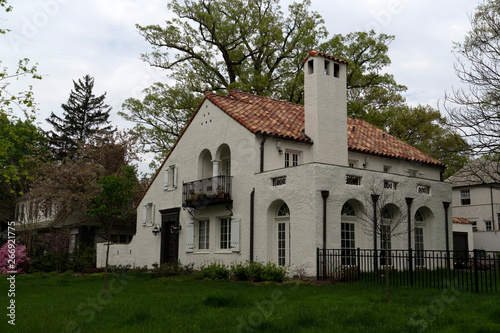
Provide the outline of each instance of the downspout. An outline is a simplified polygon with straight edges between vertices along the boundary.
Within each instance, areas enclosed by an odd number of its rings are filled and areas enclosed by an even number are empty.
[[[411,224],[411,205],[413,201],[413,198],[407,197],[405,198],[407,205],[407,215],[408,223],[407,221],[408,227],[407,231],[408,233],[408,250],[409,270],[410,280],[410,284],[412,287],[414,282],[413,279],[413,256],[411,244],[411,229],[412,231]]]
[[[327,235],[326,237],[327,231],[327,199],[329,195],[329,191],[325,190],[322,190],[321,193],[323,200],[323,263],[322,267],[323,275],[323,279],[325,280],[327,276],[326,275],[326,245]]]
[[[264,135],[263,138],[261,142],[260,153],[260,171],[261,173],[264,172],[264,154],[265,150],[264,149],[264,145],[266,141],[266,137]]]
[[[448,270],[450,267],[450,260],[449,237],[448,218],[448,209],[450,205],[450,202],[443,202],[443,204],[445,212],[445,228],[446,238],[445,236],[446,244],[446,256],[447,260],[446,261],[446,266]]]
[[[378,267],[378,262],[377,235],[377,202],[380,196],[376,194],[371,194],[373,209],[373,238],[374,244],[374,271],[377,271]]]
[[[407,216],[408,224],[407,228],[408,236],[408,249],[410,252],[411,248],[411,229],[412,231],[411,224],[411,206],[413,199],[414,198],[407,197],[405,198],[407,205]]]
[[[325,190],[322,190],[321,193],[323,200],[323,251],[325,256],[326,247],[327,231],[327,199],[329,195],[329,191]]]
[[[253,262],[254,258],[254,252],[253,254],[254,246],[254,217],[255,197],[255,188],[253,188],[250,198],[250,262]]]

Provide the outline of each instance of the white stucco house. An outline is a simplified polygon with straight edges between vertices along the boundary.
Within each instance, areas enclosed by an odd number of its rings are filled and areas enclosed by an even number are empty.
[[[110,264],[152,267],[153,263],[175,262],[202,264],[219,261],[227,264],[249,260],[274,262],[279,265],[289,265],[291,270],[300,268],[315,276],[317,248],[373,248],[375,238],[361,229],[360,217],[372,204],[371,194],[392,196],[394,202],[387,204],[387,212],[393,215],[410,213],[410,220],[417,226],[409,242],[416,249],[446,250],[447,243],[451,250],[451,185],[442,181],[443,164],[362,120],[347,116],[346,87],[346,61],[317,51],[311,50],[304,60],[305,106],[231,90],[227,96],[207,93],[174,146],[152,180],[138,205],[137,231],[130,244],[112,245],[110,252]],[[407,248],[409,239],[405,235],[391,239],[391,248]],[[98,244],[98,267],[105,263],[105,245]]]
[[[464,218],[472,222],[474,248],[489,251],[500,251],[500,185],[497,181],[498,171],[498,167],[495,163],[480,159],[472,162],[456,173],[447,180],[453,185],[452,196],[452,202],[453,216]]]

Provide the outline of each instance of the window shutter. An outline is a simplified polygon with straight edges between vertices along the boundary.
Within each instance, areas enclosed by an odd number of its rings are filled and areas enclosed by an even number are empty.
[[[240,240],[239,236],[240,222],[240,217],[231,216],[231,251],[234,252],[239,252],[240,250]]]
[[[194,251],[194,225],[195,227],[194,219],[190,219],[186,226],[185,240],[186,244],[186,252],[191,253]]]
[[[168,167],[165,171],[164,178],[164,190],[167,190],[169,185],[169,170]]]
[[[147,205],[144,205],[143,208],[142,225],[145,226],[147,222]]]
[[[152,204],[151,215],[151,222],[150,220],[151,225],[154,225],[155,217],[155,204]]]
[[[173,179],[172,184],[173,182],[172,187],[175,189],[177,186],[177,166],[174,166],[173,169]]]

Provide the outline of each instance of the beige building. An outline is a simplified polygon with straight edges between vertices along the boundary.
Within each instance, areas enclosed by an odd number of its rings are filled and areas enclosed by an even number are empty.
[[[179,260],[184,264],[193,262],[197,266],[215,261],[229,264],[248,260],[269,261],[290,266],[290,271],[301,269],[311,276],[316,274],[316,248],[355,249],[381,247],[381,240],[365,227],[376,194],[383,209],[383,219],[406,220],[399,227],[401,232],[390,240],[392,249],[406,249],[409,245],[415,249],[445,250],[448,240],[451,250],[451,185],[441,180],[443,164],[362,120],[347,116],[346,91],[346,61],[317,51],[310,51],[304,61],[305,106],[231,90],[227,96],[207,93],[169,154],[149,185],[138,206],[137,231],[130,244],[112,245],[109,263],[151,267],[153,263],[167,263]],[[105,250],[104,244],[98,244],[98,266],[104,266]],[[412,234],[408,242],[406,215],[409,211]]]
[[[500,187],[495,178],[495,174],[498,174],[492,164],[484,160],[476,160],[465,167],[447,180],[453,185],[452,202],[453,216],[465,218],[472,222],[474,248],[489,251],[500,251]]]

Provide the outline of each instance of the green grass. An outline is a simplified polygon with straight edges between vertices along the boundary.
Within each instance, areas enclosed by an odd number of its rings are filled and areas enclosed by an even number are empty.
[[[467,292],[427,288],[391,287],[391,304],[385,304],[385,286],[367,283],[323,285],[263,284],[255,285],[247,282],[190,280],[189,277],[152,279],[150,274],[128,274],[110,278],[111,295],[106,299],[102,298],[102,276],[59,277],[20,275],[16,276],[16,328],[7,324],[6,310],[8,285],[5,275],[0,276],[1,309],[0,332],[287,332],[485,332],[500,332],[500,292],[475,294]]]

